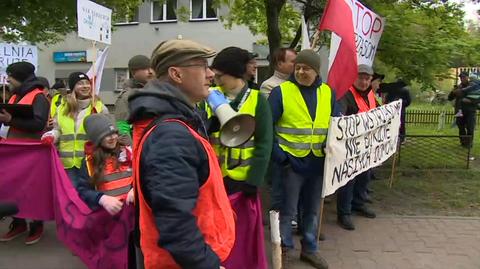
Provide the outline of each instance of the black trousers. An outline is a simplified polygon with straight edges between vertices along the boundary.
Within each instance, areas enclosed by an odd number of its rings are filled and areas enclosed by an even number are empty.
[[[464,109],[463,111],[462,109],[463,117],[458,117],[456,121],[459,131],[460,141],[462,145],[463,146],[468,147],[472,147],[473,143],[474,129],[475,129],[476,121],[476,110],[474,109]]]

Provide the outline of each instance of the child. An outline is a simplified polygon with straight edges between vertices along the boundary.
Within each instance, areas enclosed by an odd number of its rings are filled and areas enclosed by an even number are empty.
[[[91,209],[95,210],[102,206],[110,215],[115,215],[122,209],[124,200],[128,204],[133,203],[132,174],[132,153],[130,147],[120,145],[118,141],[118,131],[112,121],[104,114],[92,114],[85,119],[84,126],[89,141],[85,146],[85,152],[86,156],[81,165],[79,180],[76,187],[80,196]]]

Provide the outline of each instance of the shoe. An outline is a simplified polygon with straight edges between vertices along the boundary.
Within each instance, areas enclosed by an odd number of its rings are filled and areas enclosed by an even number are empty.
[[[369,218],[376,218],[376,216],[375,212],[368,208],[369,207],[364,206],[360,208],[352,208],[352,210],[356,212],[358,215],[363,216]]]
[[[341,227],[347,230],[355,230],[355,227],[351,219],[351,216],[349,215],[342,215],[337,217],[337,222],[339,225]]]
[[[309,253],[302,251],[300,255],[300,260],[304,261],[304,262],[308,263],[315,268],[320,269],[328,269],[328,265],[327,261],[316,252],[314,253]]]
[[[475,159],[475,157],[471,156],[470,158],[469,156],[469,161],[474,161]]]
[[[320,241],[324,241],[326,238],[325,234],[321,233],[320,234],[318,240]]]
[[[27,245],[31,245],[37,243],[41,238],[43,234],[43,223],[32,222],[31,224],[30,222],[30,230],[28,236],[25,241],[26,246]]]
[[[20,220],[14,219],[11,223],[9,227],[9,231],[1,237],[0,238],[0,242],[7,242],[12,240],[18,237],[24,233],[27,232],[27,225],[25,221],[24,220]]]

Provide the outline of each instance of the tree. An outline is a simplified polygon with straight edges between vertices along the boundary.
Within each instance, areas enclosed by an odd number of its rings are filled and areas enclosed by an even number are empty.
[[[39,0],[2,0],[0,3],[0,39],[11,42],[15,42],[28,41],[32,43],[36,43],[40,42],[47,43],[54,43],[63,39],[66,34],[76,30],[77,25],[76,12],[76,1],[72,0],[51,0],[47,1]],[[124,17],[133,11],[141,2],[141,0],[98,0],[97,3],[116,10],[114,13],[114,19],[120,17]]]

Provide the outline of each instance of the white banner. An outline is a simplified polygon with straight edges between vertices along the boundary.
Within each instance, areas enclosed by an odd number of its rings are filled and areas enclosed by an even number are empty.
[[[0,84],[3,84],[6,80],[6,69],[10,64],[23,61],[32,63],[37,71],[38,67],[38,51],[36,46],[27,45],[23,45],[4,43],[0,43]]]
[[[365,64],[372,67],[378,45],[385,26],[385,19],[373,12],[358,1],[356,0],[345,0],[352,10],[352,16],[355,35],[358,65]],[[338,50],[339,45],[341,41],[341,38],[335,34],[332,34],[331,40],[329,62],[329,70],[331,66]]]
[[[338,189],[346,184],[356,176],[361,173],[369,169],[380,165],[396,152],[400,125],[401,105],[401,100],[382,106],[370,111],[349,116],[339,117],[332,117],[327,138],[323,192],[324,197],[332,194]]]
[[[77,0],[78,36],[81,37],[92,40],[108,44],[111,44],[111,20],[112,10],[87,0]]]

